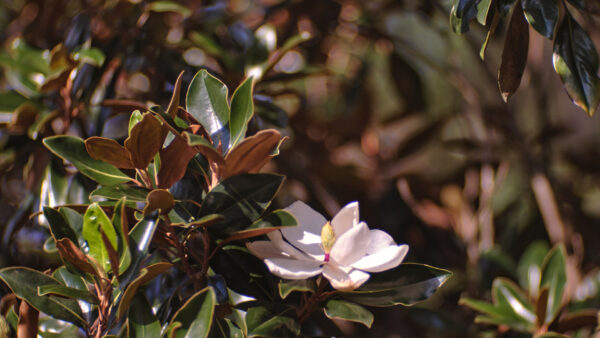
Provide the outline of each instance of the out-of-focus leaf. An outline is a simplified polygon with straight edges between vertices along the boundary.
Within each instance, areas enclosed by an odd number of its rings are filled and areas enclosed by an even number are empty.
[[[173,1],[155,1],[148,4],[146,8],[150,11],[159,12],[172,12],[177,13],[181,15],[185,18],[189,17],[191,15],[191,11],[185,6]]]
[[[542,288],[535,302],[536,325],[536,327],[542,327],[543,324],[544,326],[547,311],[548,299],[548,288]]]
[[[248,337],[255,337],[259,336],[270,337],[297,337],[300,333],[300,325],[292,318],[281,315],[274,315],[264,307],[260,306],[261,307],[253,307],[248,310],[246,316],[246,323],[248,330]]]
[[[481,0],[454,0],[450,16],[451,25],[454,32],[460,34],[467,32],[469,28],[470,21],[477,17],[478,13],[477,7],[480,1]]]
[[[19,308],[19,319],[17,329],[17,337],[32,337],[36,336],[38,332],[39,318],[39,312],[36,308],[32,306],[26,301],[22,301]]]
[[[502,60],[498,75],[498,82],[502,97],[506,103],[510,96],[518,89],[527,61],[529,41],[529,27],[524,16],[522,6],[516,6],[512,14],[505,40],[502,56]]]
[[[536,320],[534,309],[532,305],[516,284],[509,280],[504,278],[496,278],[493,283],[492,288],[492,295],[496,306],[506,311],[512,311],[516,317],[520,319],[527,327],[533,328],[535,324]]]
[[[555,70],[560,76],[563,83],[568,94],[575,104],[584,110],[591,116],[596,109],[600,101],[600,82],[597,75],[599,63],[597,52],[592,41],[588,35],[569,13],[566,13],[565,17],[560,25],[554,42],[553,53],[553,62]]]
[[[558,3],[554,1],[534,0],[522,0],[521,4],[526,18],[530,25],[537,31],[544,36],[551,40],[554,35],[559,15],[559,10]]]
[[[280,298],[284,299],[291,293],[295,291],[299,291],[303,292],[305,291],[312,292],[316,292],[317,288],[316,283],[314,279],[307,279],[303,280],[282,280],[278,283],[278,287]]]
[[[55,279],[42,273],[29,268],[19,267],[10,267],[0,270],[0,277],[17,297],[25,300],[36,309],[45,313],[55,318],[67,321],[75,324],[81,327],[86,327],[86,322],[76,301],[72,299],[50,296],[39,296],[36,288],[40,285],[61,285]]]
[[[440,287],[448,280],[452,273],[449,271],[421,264],[409,263],[405,263],[394,269],[372,275],[368,281],[355,291],[340,293],[344,298],[353,302],[369,306],[391,306],[399,304],[409,306],[429,298]]]
[[[105,60],[105,55],[100,49],[91,47],[93,48],[80,49],[79,51],[75,52],[73,56],[74,60],[90,64],[98,67],[102,66]]]
[[[219,80],[210,74],[205,70],[201,70],[194,77],[189,86],[186,98],[186,104],[187,110],[205,129],[211,137],[214,143],[220,144],[223,150],[229,149],[229,140],[230,138],[228,128],[230,109],[227,100],[227,87]]]
[[[200,212],[200,216],[212,214],[219,214],[224,216],[224,220],[211,228],[230,234],[235,231],[240,229],[249,224],[259,217],[270,204],[283,181],[284,177],[279,175],[267,174],[242,174],[225,179],[216,186],[208,193],[203,202]]]
[[[131,160],[129,151],[114,140],[102,137],[93,136],[85,140],[85,146],[88,153],[93,159],[102,161],[110,164],[118,168],[129,169],[135,168],[133,163]]]
[[[207,287],[193,295],[175,314],[169,325],[170,333],[174,331],[175,335],[172,337],[181,338],[198,338],[207,337],[212,323],[216,301],[215,293],[211,287]]]
[[[89,156],[84,143],[81,139],[75,137],[62,135],[45,138],[43,141],[44,145],[56,155],[70,162],[83,174],[89,177],[95,181],[103,185],[110,186],[117,185],[131,180],[132,179],[112,165],[99,160],[95,160]]]
[[[211,331],[208,337],[210,338],[215,337],[213,338],[222,337],[241,338],[245,337],[243,330],[234,323],[233,321],[226,318],[216,318],[211,329]]]
[[[231,102],[230,125],[231,146],[233,147],[241,141],[243,140],[247,129],[247,125],[254,113],[253,94],[253,77],[249,77],[234,91]]]
[[[557,324],[557,332],[566,332],[575,331],[585,327],[597,327],[598,323],[598,311],[595,309],[591,309],[587,310],[583,310],[572,312],[560,317]]]
[[[167,189],[169,188],[184,176],[189,162],[196,154],[196,150],[188,145],[185,140],[179,137],[176,137],[167,148],[162,149],[160,152],[160,156],[161,166],[157,176],[157,184],[158,188]]]
[[[586,8],[586,0],[567,0],[568,2],[581,10],[585,10]]]
[[[75,299],[80,299],[90,303],[97,304],[99,300],[88,291],[86,291],[61,285],[52,284],[50,285],[44,285],[38,286],[38,295],[41,296],[52,294]]]
[[[537,241],[530,244],[522,255],[520,260],[516,269],[520,285],[524,290],[528,290],[530,297],[537,297],[541,276],[541,267],[545,257],[549,250],[548,244],[544,241]]]
[[[364,325],[369,328],[370,328],[373,322],[374,318],[373,314],[366,309],[356,304],[340,300],[332,300],[327,301],[325,305],[324,311],[326,316],[331,319],[339,319],[356,322]]]
[[[160,262],[142,269],[140,273],[135,280],[132,281],[127,288],[124,293],[120,303],[119,304],[117,312],[117,318],[121,318],[125,314],[131,303],[133,301],[139,287],[155,278],[169,269],[173,266],[171,263],[165,262]]]
[[[142,294],[138,294],[133,300],[128,310],[128,315],[127,338],[161,338],[161,327],[160,323],[152,311],[152,308],[146,299]]]
[[[548,300],[546,318],[546,323],[551,323],[558,314],[561,307],[561,303],[567,280],[566,269],[566,251],[564,245],[560,244],[551,249],[544,260],[542,267],[542,273],[540,283],[540,288],[548,287]]]
[[[279,144],[281,139],[279,132],[273,129],[268,129],[261,131],[254,135],[244,139],[227,154],[225,158],[225,165],[222,170],[221,177],[225,178],[239,174],[246,173],[254,173],[259,171],[273,156],[273,152]]]
[[[488,16],[493,3],[492,0],[481,0],[477,6],[477,20],[481,25],[485,26],[487,23]]]
[[[142,169],[146,169],[158,151],[162,148],[163,138],[163,131],[161,123],[150,113],[145,113],[142,118],[142,120],[134,125],[130,132],[129,136],[124,143],[125,148],[129,151],[132,162],[135,168]]]
[[[131,115],[129,120],[128,131],[128,135],[132,134],[131,133],[132,128],[139,122],[143,119],[143,115],[142,114],[139,110],[135,110]]]
[[[106,247],[104,244],[100,231],[104,232],[113,248],[117,247],[117,236],[112,222],[97,203],[92,203],[88,208],[84,214],[83,235],[89,246],[89,255],[99,262],[104,270],[105,271],[110,271],[111,269],[110,258]]]
[[[106,187],[104,186],[100,187],[90,193],[90,199],[93,197],[101,197],[114,200],[118,200],[122,198],[122,197],[126,197],[128,201],[141,202],[145,201],[149,190],[144,188],[134,186],[124,185],[120,185],[116,186]]]

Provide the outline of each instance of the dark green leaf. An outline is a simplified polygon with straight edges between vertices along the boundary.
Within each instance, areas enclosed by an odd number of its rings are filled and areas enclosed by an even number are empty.
[[[254,113],[253,96],[253,77],[248,77],[235,91],[232,97],[231,104],[230,124],[231,146],[232,147],[239,143],[244,137],[247,129],[247,125]]]
[[[344,298],[357,303],[370,306],[391,306],[399,304],[409,306],[426,299],[433,295],[434,292],[446,282],[452,273],[449,271],[425,265],[412,263],[405,263],[392,270],[374,274],[373,273],[368,281],[355,291],[341,293]]]
[[[88,246],[83,236],[83,216],[76,211],[70,208],[66,207],[60,207],[59,211],[76,235],[77,237],[77,242],[84,252],[88,252]]]
[[[566,253],[564,245],[561,244],[554,247],[547,255],[542,266],[542,273],[540,283],[540,289],[548,286],[548,298],[546,318],[546,323],[551,323],[558,314],[561,307],[561,303],[567,280],[566,271]]]
[[[278,283],[278,287],[280,298],[285,299],[292,291],[297,291],[306,292],[304,291],[312,292],[316,292],[317,288],[316,283],[314,279],[306,279],[304,280],[282,280]]]
[[[280,209],[274,211],[270,214],[256,221],[246,229],[236,232],[226,239],[227,242],[232,242],[230,241],[245,239],[262,235],[272,231],[283,227],[296,226],[297,222],[296,218],[289,212]]]
[[[450,16],[451,26],[455,33],[461,34],[467,32],[469,28],[470,21],[474,19],[478,14],[477,6],[481,0],[454,0],[453,5]]]
[[[215,294],[212,288],[208,287],[194,294],[175,314],[169,326],[179,323],[180,325],[176,331],[175,337],[180,338],[186,337],[184,338],[192,337],[196,338],[207,337],[210,330],[213,317],[216,300]]]
[[[297,337],[300,332],[300,326],[294,319],[281,315],[274,315],[264,307],[253,307],[248,310],[246,316],[246,322],[248,330],[248,337],[264,336],[265,337]]]
[[[279,175],[269,174],[244,174],[234,176],[222,181],[208,193],[203,202],[200,212],[200,216],[205,216],[211,214],[219,214],[224,216],[224,220],[209,229],[217,229],[222,232],[231,233],[246,226],[258,218],[269,205],[274,197],[283,181],[284,177]],[[221,229],[216,227],[221,225]]]
[[[70,162],[83,174],[89,177],[102,185],[111,186],[123,183],[131,180],[128,176],[115,167],[109,164],[99,160],[95,160],[89,156],[85,147],[84,141],[76,137],[62,135],[45,138],[43,141],[46,147],[56,155]]]
[[[92,199],[92,197],[103,197],[108,199],[117,200],[121,199],[123,197],[127,197],[127,200],[131,201],[140,202],[146,202],[146,197],[149,192],[147,189],[139,187],[124,185],[119,185],[117,186],[107,187],[103,186],[98,188],[90,193],[89,199]]]
[[[502,56],[502,60],[498,75],[498,82],[502,97],[506,103],[510,96],[518,89],[527,61],[529,41],[529,27],[525,19],[521,6],[516,6],[512,14],[505,40]]]
[[[522,7],[528,22],[537,31],[544,36],[550,39],[554,36],[559,15],[559,9],[558,2],[553,0],[522,0]]]
[[[79,290],[83,290],[87,291],[88,289],[83,277],[70,272],[66,267],[62,266],[55,270],[52,276],[61,283],[69,288],[73,288]]]
[[[137,277],[142,262],[146,257],[148,250],[151,241],[157,226],[158,213],[154,212],[144,218],[136,224],[129,234],[129,247],[131,251],[131,263],[129,268],[121,278],[121,284],[124,286],[128,285],[133,279]]]
[[[138,294],[132,302],[128,312],[128,319],[127,334],[128,338],[161,338],[161,327],[160,323],[152,311],[152,308],[146,299],[142,294]]]
[[[0,279],[2,279],[17,297],[25,300],[31,305],[37,309],[55,318],[67,321],[84,328],[87,324],[83,318],[80,308],[75,300],[52,296],[39,296],[36,288],[40,285],[52,285],[50,284],[60,285],[58,281],[51,277],[37,271],[28,268],[18,267],[11,267],[0,270]]]
[[[373,322],[374,318],[373,314],[366,309],[356,304],[340,300],[329,300],[326,304],[324,311],[326,316],[331,319],[340,319],[360,323],[370,328]]]
[[[216,318],[211,329],[209,336],[210,338],[214,337],[215,338],[227,337],[228,338],[244,338],[245,336],[243,330],[237,326],[234,322],[228,319]]]
[[[98,302],[97,298],[90,293],[90,292],[86,290],[82,290],[61,285],[57,284],[51,284],[49,285],[44,285],[38,286],[38,295],[43,296],[51,294],[65,297],[70,298],[83,300],[90,303],[97,304]]]
[[[205,129],[209,133],[215,144],[221,143],[223,149],[229,149],[229,137],[227,125],[228,125],[230,112],[227,100],[227,87],[219,80],[210,74],[205,70],[201,70],[195,76],[189,86],[186,98],[186,104],[187,110]]]
[[[64,218],[62,214],[54,209],[48,207],[44,207],[43,212],[45,217],[48,221],[53,237],[57,240],[64,238],[68,238],[74,243],[78,243],[78,239],[74,231],[69,225]]]
[[[115,229],[111,221],[101,208],[97,203],[94,203],[89,206],[84,215],[83,230],[82,229],[83,236],[87,242],[89,247],[89,255],[95,259],[103,267],[104,271],[110,271],[111,267],[109,255],[108,251],[102,239],[100,231],[102,230],[109,240],[113,248],[117,248],[117,237]]]
[[[555,70],[559,74],[568,94],[575,104],[584,110],[591,116],[596,109],[600,100],[600,82],[597,75],[599,63],[597,52],[592,41],[588,35],[569,13],[566,13],[565,17],[559,28],[554,42],[553,61]]]

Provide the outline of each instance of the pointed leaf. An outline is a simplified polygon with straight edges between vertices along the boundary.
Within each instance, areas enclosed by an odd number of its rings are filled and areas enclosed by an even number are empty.
[[[563,294],[567,283],[566,264],[566,251],[564,245],[561,244],[554,247],[547,255],[542,266],[542,274],[540,282],[540,289],[548,286],[548,297],[546,319],[545,323],[551,323],[558,314],[562,304]]]
[[[48,207],[44,207],[43,210],[44,215],[50,225],[50,229],[55,240],[59,240],[64,238],[68,238],[70,240],[74,243],[78,243],[78,238],[73,230],[68,224],[60,212]]]
[[[83,174],[89,177],[100,184],[108,186],[117,185],[131,180],[132,179],[112,165],[99,160],[93,159],[87,152],[83,140],[70,136],[54,136],[43,139],[44,145],[56,155],[70,162]]]
[[[89,247],[89,255],[97,261],[105,271],[110,271],[111,265],[108,251],[102,239],[101,231],[104,232],[113,248],[117,247],[117,243],[116,232],[111,221],[98,204],[99,203],[94,203],[89,206],[84,215],[83,232],[83,236],[87,242]]]
[[[152,311],[152,308],[146,299],[143,294],[138,294],[132,301],[128,311],[127,338],[161,338],[161,325],[160,323]]]
[[[132,128],[139,122],[141,121],[143,117],[140,111],[139,110],[135,110],[131,115],[129,120],[128,131],[128,135],[132,134],[131,133]]]
[[[559,9],[558,2],[553,0],[522,0],[522,7],[528,22],[532,27],[542,35],[549,39],[552,39],[557,25],[559,14]]]
[[[568,94],[575,104],[584,110],[591,116],[596,109],[600,100],[600,82],[597,75],[599,63],[597,52],[592,41],[588,35],[568,12],[559,27],[554,43],[553,60],[555,71],[559,74]]]
[[[524,290],[528,290],[530,297],[537,297],[541,276],[541,267],[545,257],[549,250],[548,244],[544,241],[536,241],[530,244],[522,255],[517,267],[517,275],[521,286]]]
[[[162,124],[150,113],[145,113],[141,121],[134,125],[129,136],[124,143],[125,148],[129,151],[134,167],[140,169],[146,169],[158,151],[162,148],[163,138],[163,133]]]
[[[126,312],[137,293],[139,287],[148,282],[152,280],[163,273],[169,269],[173,266],[171,263],[165,262],[160,262],[142,269],[140,273],[135,280],[132,281],[127,288],[124,293],[120,303],[119,304],[117,312],[117,318],[121,318]]]
[[[27,301],[31,305],[38,310],[43,312],[55,318],[67,321],[75,324],[81,327],[86,327],[87,324],[82,315],[81,310],[75,300],[51,296],[39,296],[36,288],[40,285],[48,285],[52,284],[61,285],[55,279],[32,269],[20,267],[5,268],[0,270],[0,278],[11,290],[16,296]]]
[[[44,285],[38,286],[38,295],[41,296],[52,294],[57,295],[68,298],[78,299],[83,300],[89,303],[98,304],[98,299],[87,290],[82,290],[61,285],[53,284],[48,285]]]
[[[253,94],[253,77],[250,76],[236,89],[232,97],[231,104],[230,124],[231,146],[233,147],[241,141],[243,140],[247,129],[247,125],[254,113]]]
[[[245,139],[238,145],[231,149],[225,158],[225,166],[222,170],[221,176],[225,178],[239,174],[246,173],[254,173],[259,171],[273,156],[273,152],[277,147],[281,138],[279,132],[273,129],[270,129],[261,131],[256,134]]]
[[[115,140],[107,138],[94,136],[85,140],[85,146],[88,153],[93,159],[102,161],[110,164],[118,168],[129,169],[133,169],[134,165],[131,160],[130,153],[126,148],[122,146]]]
[[[170,325],[177,323],[181,323],[175,333],[175,338],[198,338],[207,337],[212,323],[216,301],[215,293],[211,287],[207,287],[193,295],[174,315]]]
[[[529,27],[525,19],[521,6],[515,6],[506,36],[502,56],[502,60],[498,76],[498,83],[504,101],[507,102],[509,97],[518,89],[527,61],[529,41]]]
[[[229,237],[228,237],[223,241],[226,243],[237,240],[245,239],[263,235],[272,231],[286,227],[298,225],[296,218],[290,213],[284,210],[276,210],[268,215],[256,221],[246,229],[236,232]]]
[[[229,137],[227,127],[229,120],[230,111],[227,101],[228,91],[226,86],[219,80],[210,74],[205,70],[200,70],[194,77],[189,86],[186,98],[186,109],[206,130],[216,144],[221,143],[223,149],[229,148]]]
[[[516,284],[509,280],[504,278],[496,278],[493,283],[492,288],[492,295],[495,305],[507,311],[511,311],[518,318],[528,327],[532,327],[533,329],[536,320],[533,306]]]
[[[248,310],[246,316],[246,323],[248,330],[248,337],[295,337],[300,335],[300,325],[293,319],[289,317],[281,315],[274,315],[264,307],[253,307]]]
[[[400,265],[395,269],[371,275],[369,280],[359,288],[351,292],[345,292],[341,293],[344,298],[363,305],[372,306],[391,306],[399,304],[409,306],[428,298],[449,279],[452,273],[449,271],[425,265],[412,263],[405,263]]]
[[[356,322],[364,325],[369,328],[370,328],[373,322],[374,318],[373,314],[366,309],[356,304],[340,300],[329,300],[326,304],[324,310],[326,316],[331,319],[339,319]]]
[[[314,279],[306,279],[304,280],[282,280],[278,283],[278,287],[280,298],[284,299],[291,293],[295,291],[306,292],[316,292],[317,288],[316,283]]]
[[[77,238],[77,242],[82,250],[87,251],[88,247],[82,233],[83,225],[83,216],[76,211],[68,207],[60,207],[59,211],[69,226],[75,233]]]
[[[181,88],[184,71],[181,71],[175,83],[172,96],[166,112],[171,118],[175,119],[180,104]]]
[[[112,220],[113,225],[117,233],[118,237],[118,251],[120,259],[119,260],[119,274],[121,274],[127,270],[131,262],[131,253],[129,247],[129,237],[128,235],[129,229],[125,207],[126,198],[124,196],[115,206],[113,215]]]

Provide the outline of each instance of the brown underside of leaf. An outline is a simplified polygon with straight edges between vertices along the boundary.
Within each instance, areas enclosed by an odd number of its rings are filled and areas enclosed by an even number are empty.
[[[130,136],[124,142],[125,148],[129,151],[134,167],[140,169],[146,169],[149,164],[152,160],[157,152],[161,149],[163,141],[163,131],[162,124],[150,113],[145,113],[141,121],[136,124],[131,130]]]
[[[526,20],[521,6],[517,5],[514,9],[505,40],[502,56],[502,60],[498,76],[499,87],[503,99],[506,103],[510,96],[518,89],[527,61],[529,41],[529,26]]]
[[[246,138],[228,153],[225,159],[225,165],[221,173],[222,179],[242,173],[253,173],[257,172],[273,157],[271,154],[280,141],[280,134],[277,130],[271,129],[263,130],[252,136]]]
[[[167,189],[181,179],[184,175],[186,171],[188,162],[192,159],[197,152],[195,149],[188,145],[186,141],[181,137],[176,137],[167,148],[160,150],[161,167],[157,176],[158,183],[157,181],[158,188]]]
[[[17,337],[30,338],[37,337],[38,329],[39,315],[39,311],[32,306],[28,304],[25,300],[22,300],[20,305],[19,312],[19,318],[17,330]]]
[[[162,214],[167,214],[174,206],[175,202],[173,197],[168,190],[164,189],[155,189],[148,194],[146,200],[147,200],[147,204],[143,211],[144,215],[148,215],[150,213],[155,210],[160,210]]]
[[[100,230],[101,237],[106,248],[108,254],[111,267],[112,270],[115,276],[119,277],[119,259],[118,254],[116,250],[110,242],[110,241],[102,229],[102,228],[98,229]]]
[[[184,72],[185,71],[181,71],[176,81],[171,99],[167,109],[167,114],[171,116],[173,119],[176,117],[180,102],[180,95],[181,91],[182,79]]]
[[[96,271],[93,265],[89,261],[86,256],[72,241],[67,238],[63,238],[56,241],[56,246],[62,258],[70,263],[78,269],[84,272],[92,274],[96,274]]]
[[[106,138],[94,136],[85,140],[85,144],[88,154],[94,159],[106,162],[118,168],[127,169],[133,169],[134,167],[130,157],[129,151],[114,140]]]

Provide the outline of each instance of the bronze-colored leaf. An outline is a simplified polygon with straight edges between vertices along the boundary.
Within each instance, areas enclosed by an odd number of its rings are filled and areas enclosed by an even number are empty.
[[[88,153],[94,160],[101,160],[110,164],[118,168],[129,169],[133,169],[134,166],[131,160],[129,151],[114,140],[106,138],[94,136],[85,140],[85,146]]]
[[[543,287],[540,291],[535,304],[536,320],[536,325],[538,328],[543,326],[545,323],[548,301],[549,291],[549,287]]]
[[[164,189],[156,189],[147,194],[147,202],[146,206],[143,211],[145,216],[155,210],[160,210],[161,214],[167,214],[173,207],[175,203],[174,198],[168,190]]]
[[[571,331],[573,332],[585,327],[595,328],[598,324],[598,309],[585,309],[562,316],[558,320],[557,327],[557,331],[562,333]]]
[[[176,117],[180,102],[182,79],[184,72],[185,71],[181,71],[176,81],[171,99],[167,109],[167,114],[171,116],[173,119]]]
[[[40,86],[40,92],[47,93],[52,91],[57,90],[65,86],[73,68],[69,67],[69,68],[65,69],[59,73],[53,75],[45,79],[44,83]]]
[[[111,268],[114,274],[118,279],[119,273],[119,256],[116,250],[110,242],[110,241],[106,235],[102,228],[99,228],[102,240],[107,251]]]
[[[506,103],[513,93],[518,89],[527,61],[529,41],[529,26],[526,20],[521,6],[515,6],[508,29],[502,54],[502,60],[498,76],[498,82],[502,97]]]
[[[19,318],[17,330],[17,337],[37,337],[38,331],[39,315],[39,311],[24,300],[22,300],[19,309]]]
[[[86,256],[72,241],[67,238],[63,238],[56,241],[56,246],[62,258],[83,272],[92,274],[96,274],[96,270],[94,266],[90,263]]]
[[[225,165],[221,173],[222,179],[242,173],[256,173],[273,157],[272,153],[279,143],[280,139],[280,134],[277,130],[271,129],[263,130],[252,136],[246,138],[228,153],[225,159]]]
[[[176,137],[167,148],[161,150],[160,153],[161,167],[157,176],[157,181],[158,188],[166,189],[170,187],[182,178],[186,171],[188,162],[192,159],[197,152],[195,149],[188,145],[184,139],[180,137]]]
[[[146,169],[155,155],[162,147],[163,135],[162,124],[150,113],[145,113],[141,121],[136,124],[131,130],[130,136],[124,142],[125,148],[129,151],[134,167],[140,169]]]
[[[13,133],[17,133],[19,134],[26,133],[30,126],[34,124],[38,116],[38,109],[34,105],[29,103],[25,103],[20,106],[15,110],[13,114],[13,118],[9,126],[9,130]]]

